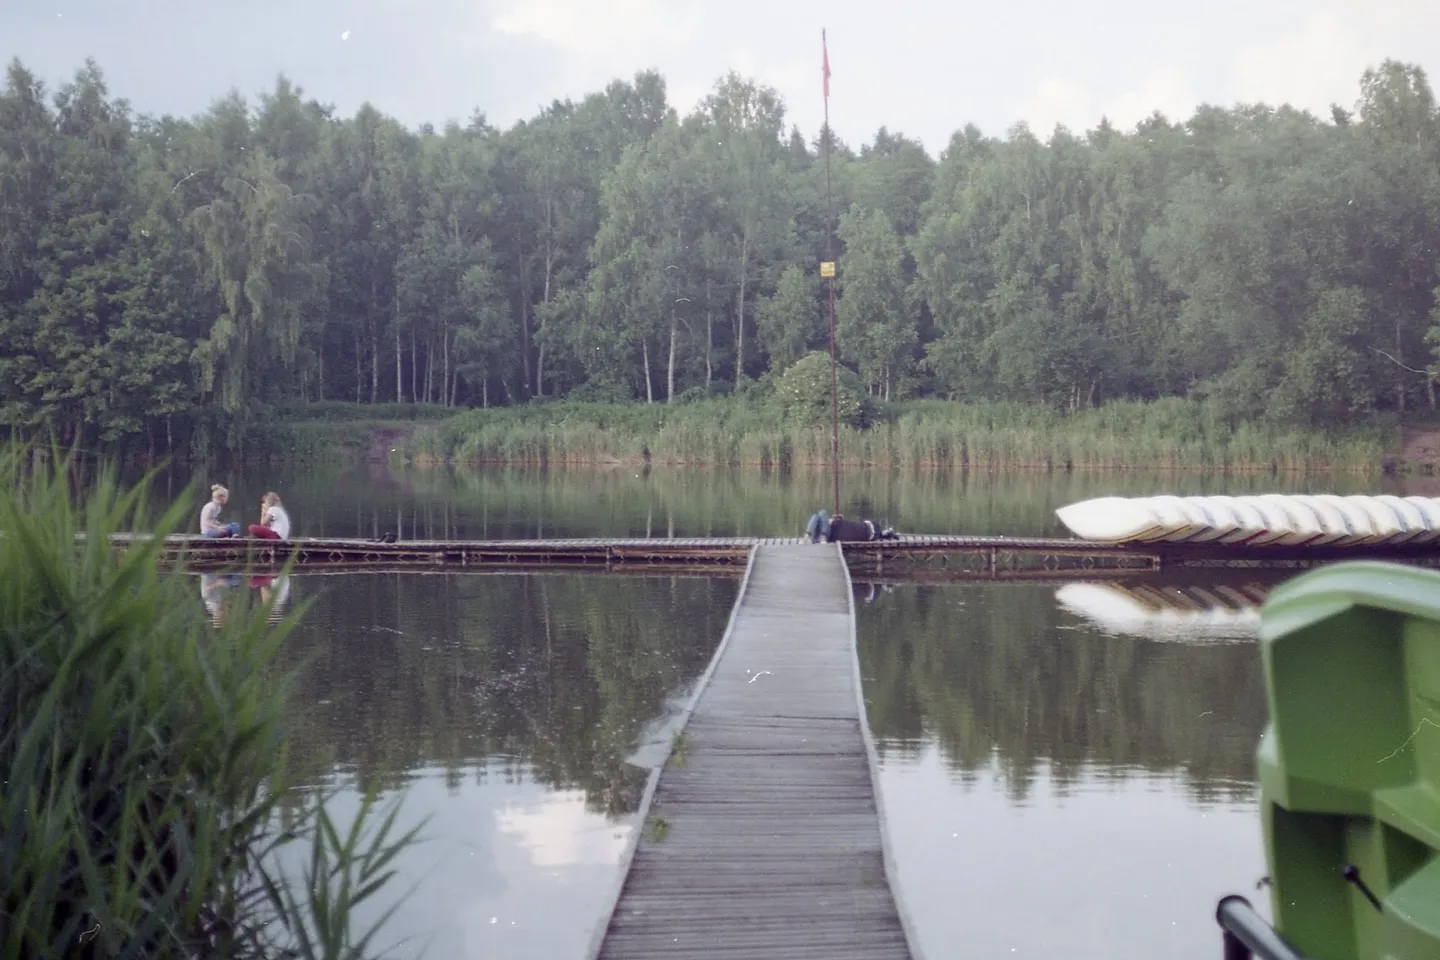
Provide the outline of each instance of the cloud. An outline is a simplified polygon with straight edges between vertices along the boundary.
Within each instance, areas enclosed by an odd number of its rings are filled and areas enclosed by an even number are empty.
[[[1187,75],[1179,69],[1168,67],[1152,71],[1136,86],[1102,104],[1083,86],[1066,78],[1048,77],[1042,79],[1031,96],[1021,103],[1017,110],[1018,118],[1026,123],[1034,134],[1043,140],[1048,139],[1057,124],[1063,125],[1073,133],[1082,134],[1098,125],[1102,118],[1108,118],[1112,125],[1122,130],[1131,128],[1158,110],[1170,119],[1189,119],[1199,99]]]
[[[1376,34],[1354,8],[1332,7],[1313,13],[1297,29],[1270,40],[1245,47],[1234,60],[1232,87],[1234,95],[1243,102],[1277,105],[1287,103],[1297,108],[1323,114],[1331,103],[1352,104],[1358,96],[1358,81],[1365,68],[1376,65],[1387,55],[1376,42]]]
[[[631,827],[614,827],[587,809],[583,791],[557,791],[532,802],[508,805],[495,811],[495,819],[501,833],[517,837],[535,865],[548,868],[567,867],[579,864],[617,864],[622,857]]]
[[[1102,112],[1117,129],[1128,130],[1157,111],[1172,121],[1184,121],[1192,115],[1199,100],[1187,75],[1176,68],[1162,68],[1149,74],[1140,85],[1112,100]]]
[[[671,84],[667,85],[667,99],[682,117],[696,110],[703,99],[708,96],[713,88],[713,84],[690,82],[692,83]]]
[[[1065,78],[1045,77],[1039,83],[1034,93],[1019,105],[1016,112],[1018,120],[1023,121],[1038,138],[1047,139],[1058,123],[1075,132],[1082,132],[1087,129],[1095,112],[1091,94],[1082,86]]]
[[[732,53],[729,59],[728,67],[759,85],[771,87],[781,96],[786,108],[786,123],[794,122],[792,115],[797,105],[819,107],[822,97],[819,64],[813,65],[792,60],[779,60],[761,61],[747,50],[742,49]]]
[[[698,31],[701,17],[699,9],[658,0],[514,0],[493,21],[493,27],[502,34],[539,39],[570,52],[590,56],[604,55],[609,60],[690,43]]]

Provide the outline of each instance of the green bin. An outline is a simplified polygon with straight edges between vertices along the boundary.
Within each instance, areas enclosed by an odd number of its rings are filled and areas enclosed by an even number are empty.
[[[1440,573],[1391,563],[1346,562],[1311,571],[1275,589],[1262,610],[1261,645],[1270,715],[1258,752],[1262,814],[1276,927],[1297,949],[1322,960],[1440,960]]]

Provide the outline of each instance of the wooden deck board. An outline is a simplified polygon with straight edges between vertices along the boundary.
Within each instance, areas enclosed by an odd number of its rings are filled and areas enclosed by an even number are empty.
[[[853,613],[845,564],[836,545],[758,545],[728,630],[677,745],[654,786],[645,824],[595,955],[602,958],[807,957],[862,960],[912,957],[904,925],[890,886],[868,742],[856,684]]]

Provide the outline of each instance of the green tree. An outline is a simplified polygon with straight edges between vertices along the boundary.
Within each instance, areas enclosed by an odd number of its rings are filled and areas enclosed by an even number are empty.
[[[837,336],[843,356],[856,362],[871,391],[889,400],[903,389],[911,352],[916,345],[916,323],[907,306],[900,240],[884,213],[855,211],[843,218],[839,231],[847,250],[839,265],[841,296],[837,305]]]
[[[818,338],[820,322],[817,301],[817,286],[812,277],[798,266],[790,265],[782,272],[774,294],[761,300],[756,311],[757,334],[768,355],[771,369],[788,370]]]

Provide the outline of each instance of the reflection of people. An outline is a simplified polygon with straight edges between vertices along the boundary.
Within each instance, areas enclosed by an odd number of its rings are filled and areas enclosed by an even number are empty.
[[[258,538],[284,540],[289,539],[291,528],[290,520],[278,494],[272,491],[265,494],[261,502],[261,523],[250,525],[249,530],[250,535]]]
[[[290,592],[290,578],[286,576],[275,578],[268,576],[258,576],[250,578],[249,585],[252,589],[258,589],[262,603],[269,606],[268,619],[273,622],[281,619],[283,615],[283,609],[288,599]]]
[[[223,603],[224,589],[242,586],[244,579],[240,574],[224,574],[211,572],[200,574],[201,596],[213,625],[217,627],[223,625],[225,618]]]
[[[219,574],[213,573],[203,573],[200,578],[200,587],[202,600],[209,614],[212,624],[219,627],[223,622],[222,590],[227,586],[226,579]]]
[[[891,593],[894,589],[893,584],[883,583],[879,584],[871,581],[869,582],[856,582],[854,586],[857,597],[863,604],[872,604],[881,593]]]
[[[211,486],[211,498],[202,509],[200,516],[200,532],[203,537],[212,538],[239,537],[241,529],[238,523],[220,523],[220,513],[229,500],[229,490],[218,483]]]

